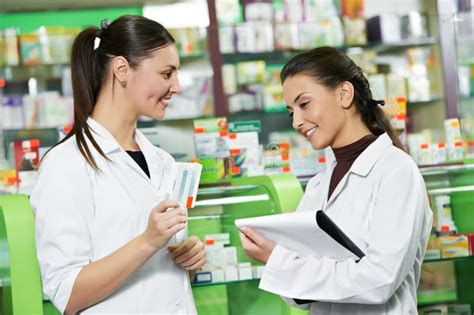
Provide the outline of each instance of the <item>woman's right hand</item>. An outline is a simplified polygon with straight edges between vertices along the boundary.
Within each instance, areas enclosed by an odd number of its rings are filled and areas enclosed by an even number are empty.
[[[161,202],[151,211],[148,222],[148,226],[143,234],[146,243],[156,251],[162,248],[167,243],[169,239],[179,231],[185,228],[187,219],[184,211],[178,207],[180,206],[176,201],[166,200]]]

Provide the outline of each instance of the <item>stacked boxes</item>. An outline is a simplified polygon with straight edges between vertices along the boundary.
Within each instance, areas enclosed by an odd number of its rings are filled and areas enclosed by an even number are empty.
[[[196,274],[195,283],[215,283],[239,281],[260,278],[263,271],[263,266],[253,266],[248,262],[239,262],[237,258],[237,248],[234,246],[230,246],[230,238],[228,233],[221,233],[217,234],[213,234],[205,235],[205,247],[207,259],[207,264]]]

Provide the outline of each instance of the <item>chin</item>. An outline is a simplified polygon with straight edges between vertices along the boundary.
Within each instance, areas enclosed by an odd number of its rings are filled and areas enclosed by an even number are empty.
[[[166,111],[157,111],[155,112],[149,114],[151,115],[147,115],[147,116],[156,120],[160,120],[164,118],[166,113],[164,112]]]
[[[311,142],[311,145],[314,150],[321,150],[326,148],[330,144],[328,144],[323,141],[322,141],[315,140]]]

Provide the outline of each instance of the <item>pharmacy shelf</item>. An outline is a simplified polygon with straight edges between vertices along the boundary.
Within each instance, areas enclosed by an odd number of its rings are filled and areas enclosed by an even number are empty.
[[[466,186],[454,187],[444,188],[434,189],[428,190],[428,194],[432,196],[438,195],[442,195],[447,194],[461,192],[474,192],[474,185],[468,185]]]
[[[223,53],[222,54],[225,63],[233,63],[258,60],[265,60],[265,62],[273,64],[278,63],[285,63],[292,57],[310,49],[305,49],[303,50],[270,51],[266,52],[245,52]],[[374,50],[381,54],[405,49],[412,47],[427,46],[438,43],[438,39],[434,37],[429,37],[429,38],[409,40],[391,43],[369,43],[357,46],[345,46],[335,47],[343,51],[347,51],[349,49],[356,49],[358,48]]]
[[[221,195],[225,193],[237,191],[242,192],[249,191],[258,188],[258,186],[252,185],[243,185],[239,186],[218,186],[202,188],[198,189],[198,196],[209,195]]]
[[[389,43],[370,43],[360,47],[370,49],[377,51],[379,53],[386,53],[409,48],[413,47],[428,46],[433,45],[438,43],[438,39],[435,37],[429,37],[425,38],[415,39],[409,40],[405,40],[397,42]]]
[[[74,1],[54,0],[32,1],[5,0],[2,0],[2,12],[23,12],[28,11],[51,10],[59,10],[84,9],[112,7],[125,7],[142,5],[146,2],[143,0],[109,0],[105,1],[101,0],[90,0]],[[172,2],[170,0],[161,2]]]
[[[202,287],[209,286],[228,285],[237,284],[241,283],[252,282],[256,283],[260,281],[260,279],[249,279],[247,280],[241,280],[225,282],[219,282],[201,283],[196,283],[192,284],[192,287]]]
[[[457,294],[455,290],[438,290],[440,291],[426,292],[421,293],[423,294],[418,294],[417,299],[418,306],[431,305],[440,303],[444,303],[453,302],[457,301]]]
[[[463,257],[446,258],[432,259],[426,259],[422,262],[425,263],[429,263],[446,262],[450,262],[469,261],[474,261],[474,256],[467,256]]]
[[[44,80],[48,81],[55,80],[62,80],[63,70],[70,67],[70,63],[53,63],[49,64],[31,64],[5,65],[0,73],[0,77],[6,79],[7,83],[14,83],[23,82],[33,77],[39,80]],[[208,59],[209,57],[208,53],[194,53],[196,54],[180,55],[180,59],[182,63],[190,62],[195,60]]]
[[[470,96],[460,96],[459,99],[461,101],[472,101],[470,100],[474,101],[474,95]]]
[[[441,97],[434,97],[428,100],[412,101],[407,101],[407,105],[409,106],[411,105],[413,106],[417,105],[430,104],[441,101],[444,99]]]
[[[258,194],[260,195],[243,196],[227,197],[219,198],[204,200],[197,200],[195,203],[195,208],[200,207],[217,206],[234,204],[238,204],[254,202],[259,201],[266,201],[270,200],[269,195],[265,194]]]
[[[37,79],[44,80],[59,80],[62,78],[63,72],[70,65],[66,63],[62,64],[45,64],[27,65],[5,66],[2,73],[8,85],[8,84],[26,81],[33,77]]]
[[[456,173],[470,170],[474,171],[474,164],[469,164],[456,163],[452,164],[447,164],[428,166],[422,166],[420,167],[420,171],[423,176],[439,175],[441,174]]]

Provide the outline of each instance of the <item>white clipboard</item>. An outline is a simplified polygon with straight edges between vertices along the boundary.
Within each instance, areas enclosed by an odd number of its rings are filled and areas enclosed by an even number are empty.
[[[250,218],[241,219],[235,220],[235,225],[240,229],[243,227],[249,227],[254,229],[263,236],[288,249],[297,252],[300,257],[326,257],[341,260],[351,258],[357,261],[365,255],[334,223],[321,209],[317,211],[302,211]]]

